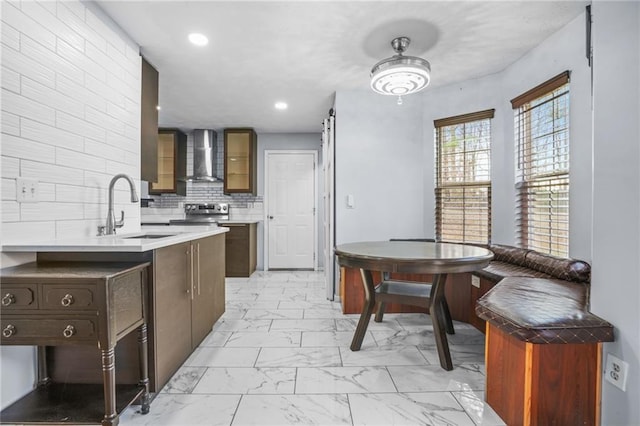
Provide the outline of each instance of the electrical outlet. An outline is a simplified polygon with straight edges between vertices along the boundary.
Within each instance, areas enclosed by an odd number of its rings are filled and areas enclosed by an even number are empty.
[[[476,276],[472,275],[471,280],[472,287],[473,286],[477,288],[480,288],[480,278]]]
[[[21,178],[17,178],[16,181],[17,187],[16,200],[21,203],[28,202],[38,202],[38,181],[34,179]]]
[[[609,353],[607,356],[605,368],[605,380],[606,380],[623,391],[626,391],[626,383],[628,374],[629,364],[625,362]]]

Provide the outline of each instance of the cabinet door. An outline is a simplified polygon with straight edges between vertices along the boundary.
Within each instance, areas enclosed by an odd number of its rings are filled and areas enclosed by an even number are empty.
[[[152,295],[152,303],[154,326],[152,340],[156,371],[156,389],[160,389],[172,376],[192,352],[191,337],[191,301],[190,276],[191,260],[189,255],[190,243],[182,243],[158,249],[154,251],[154,283]]]
[[[230,230],[226,235],[226,277],[249,277],[249,245],[248,224],[225,224]]]
[[[257,140],[256,133],[251,129],[224,129],[224,194],[237,193],[247,193],[256,194],[257,182],[256,178]]]
[[[158,131],[157,142],[157,164],[158,176],[156,181],[150,182],[149,187],[149,194],[175,193],[182,195],[186,195],[186,183],[184,179],[186,176],[186,135],[178,130],[172,130],[162,129]]]
[[[192,329],[192,344],[193,348],[197,347],[210,332],[214,324],[225,311],[225,284],[224,280],[225,270],[225,239],[224,234],[216,235],[191,242],[194,259],[192,315],[191,319]]]
[[[158,84],[159,78],[158,71],[142,57],[141,84],[141,179],[152,183],[158,179],[157,160],[158,115]]]

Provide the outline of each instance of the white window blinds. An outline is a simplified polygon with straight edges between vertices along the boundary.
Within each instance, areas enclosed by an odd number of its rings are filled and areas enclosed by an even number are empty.
[[[436,241],[450,242],[489,243],[491,234],[491,181],[490,172],[491,124],[490,120],[494,115],[494,109],[437,120],[434,121],[435,131],[436,163],[436,187],[435,191],[436,205]]]
[[[569,249],[569,72],[567,71],[536,87],[511,101],[514,109],[514,118],[517,164],[516,188],[517,192],[517,232],[520,246],[567,258]]]

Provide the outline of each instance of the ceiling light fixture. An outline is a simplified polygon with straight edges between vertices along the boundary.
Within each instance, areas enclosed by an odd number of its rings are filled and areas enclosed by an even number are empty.
[[[430,82],[430,78],[431,70],[429,62],[422,58],[411,56],[404,56],[403,53],[410,44],[410,38],[404,36],[395,38],[391,41],[391,45],[397,54],[389,58],[383,60],[374,65],[371,71],[371,88],[376,92],[380,94],[398,96],[398,105],[402,104],[402,96],[411,94],[423,90]]]
[[[208,39],[205,35],[198,33],[193,33],[189,34],[188,38],[190,42],[197,46],[204,46],[208,44]]]
[[[288,108],[288,104],[285,102],[276,102],[274,105],[275,108],[279,110],[285,110]]]

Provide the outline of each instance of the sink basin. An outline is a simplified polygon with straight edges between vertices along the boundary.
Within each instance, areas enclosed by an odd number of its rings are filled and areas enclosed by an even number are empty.
[[[172,237],[176,235],[177,234],[142,234],[144,235],[140,235],[125,237],[122,238],[124,239],[157,239],[161,238]]]

